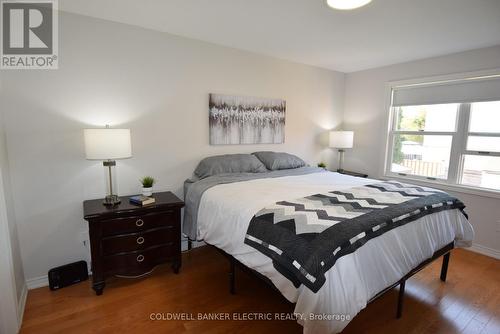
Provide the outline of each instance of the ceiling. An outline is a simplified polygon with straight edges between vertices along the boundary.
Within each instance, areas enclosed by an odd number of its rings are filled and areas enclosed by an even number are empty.
[[[142,27],[298,62],[344,72],[350,72],[500,44],[500,0],[374,0],[367,6],[350,11],[340,11],[329,8],[323,0],[98,0],[63,0],[58,2],[61,10]]]

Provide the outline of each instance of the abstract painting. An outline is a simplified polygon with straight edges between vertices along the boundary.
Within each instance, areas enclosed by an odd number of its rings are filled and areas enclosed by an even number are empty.
[[[286,105],[286,101],[281,99],[275,99],[239,96],[234,96],[215,94],[209,94],[209,111],[210,145],[216,145],[239,144],[259,144],[284,143],[284,136]]]

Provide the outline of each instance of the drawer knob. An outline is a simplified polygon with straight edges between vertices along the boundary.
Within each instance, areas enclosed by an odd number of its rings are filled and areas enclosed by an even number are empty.
[[[144,225],[144,221],[142,219],[138,219],[135,224],[136,224],[137,227],[140,227]]]
[[[136,262],[143,262],[144,261],[144,257],[141,253],[141,255],[138,255],[136,260],[138,261]]]
[[[138,237],[136,241],[139,245],[144,243],[145,240],[144,237]]]

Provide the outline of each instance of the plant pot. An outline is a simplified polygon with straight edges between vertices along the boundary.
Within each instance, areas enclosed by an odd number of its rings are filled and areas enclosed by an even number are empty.
[[[142,190],[142,195],[145,196],[152,196],[153,192],[153,187],[143,187]]]

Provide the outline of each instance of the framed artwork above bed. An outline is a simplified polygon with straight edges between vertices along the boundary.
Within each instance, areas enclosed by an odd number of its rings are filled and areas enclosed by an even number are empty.
[[[209,118],[210,140],[210,145],[247,144],[275,144],[284,143],[285,128],[286,101],[281,99],[275,99],[241,96],[235,96],[215,94],[209,94]]]

